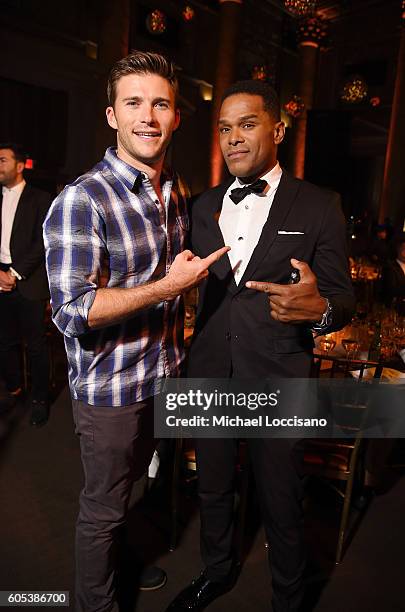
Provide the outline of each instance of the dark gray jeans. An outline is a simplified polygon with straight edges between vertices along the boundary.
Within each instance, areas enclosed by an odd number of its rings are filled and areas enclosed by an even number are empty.
[[[116,581],[119,556],[119,533],[125,522],[132,485],[147,469],[152,457],[156,443],[153,437],[153,397],[147,400],[123,407],[95,407],[76,400],[72,400],[75,429],[80,438],[81,456],[85,479],[84,487],[80,495],[80,506],[76,529],[76,611],[81,612],[103,612],[118,611],[116,596]]]

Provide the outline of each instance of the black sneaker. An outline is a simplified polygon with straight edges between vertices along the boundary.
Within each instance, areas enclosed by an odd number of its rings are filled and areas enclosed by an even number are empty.
[[[139,589],[142,591],[152,591],[157,590],[161,588],[166,584],[167,578],[166,573],[160,568],[155,566],[151,566],[143,569],[139,577]]]

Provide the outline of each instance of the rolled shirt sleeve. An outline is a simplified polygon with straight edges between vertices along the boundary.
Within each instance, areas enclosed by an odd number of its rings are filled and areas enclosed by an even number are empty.
[[[73,185],[65,188],[52,204],[43,226],[46,257],[46,265],[50,290],[53,322],[66,337],[77,337],[89,331],[88,320],[89,311],[93,303],[100,280],[102,265],[106,251],[104,232],[104,222],[89,194],[79,185]]]

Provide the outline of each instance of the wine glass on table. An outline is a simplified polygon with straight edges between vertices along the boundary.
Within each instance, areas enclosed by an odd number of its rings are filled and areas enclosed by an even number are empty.
[[[346,356],[348,360],[353,360],[357,354],[357,353],[359,349],[359,344],[358,340],[351,338],[345,338],[343,339],[342,340],[342,345],[346,352]]]
[[[336,342],[331,335],[326,335],[321,338],[321,339],[319,343],[321,350],[324,355],[328,355],[330,351],[332,351],[336,345]]]

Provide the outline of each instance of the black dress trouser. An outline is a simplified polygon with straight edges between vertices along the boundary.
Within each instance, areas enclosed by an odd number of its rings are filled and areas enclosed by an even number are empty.
[[[269,544],[269,560],[271,569],[273,596],[272,600],[273,612],[294,612],[298,610],[303,596],[303,575],[305,564],[305,551],[302,532],[303,520],[302,502],[303,496],[303,489],[297,463],[298,459],[293,450],[295,441],[286,439],[263,439],[247,439],[251,463],[256,483],[265,531]],[[201,525],[201,553],[208,577],[212,580],[222,580],[230,573],[233,560],[232,549],[235,469],[237,448],[237,439],[201,439],[195,441],[199,482]]]
[[[16,288],[13,292],[0,292],[0,374],[5,381],[8,390],[12,391],[22,387],[21,354],[21,340],[25,340],[30,367],[32,389],[32,398],[41,401],[47,401],[48,397],[49,373],[49,360],[44,319],[46,304],[46,300],[30,300],[23,297]]]

